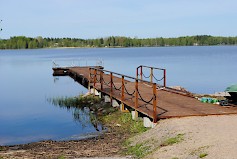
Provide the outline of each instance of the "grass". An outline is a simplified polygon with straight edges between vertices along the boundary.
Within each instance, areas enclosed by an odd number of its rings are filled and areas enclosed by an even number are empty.
[[[203,158],[207,156],[209,154],[205,153],[206,149],[210,147],[211,146],[203,146],[201,147],[200,147],[190,153],[190,155],[196,156],[200,158]]]
[[[146,146],[146,144],[142,143],[138,144],[134,145],[136,146],[128,146],[127,149],[126,155],[132,155],[136,157],[137,158],[141,158],[145,156],[150,152],[149,149],[150,151],[150,146]]]
[[[82,95],[78,97],[63,97],[51,98],[47,99],[47,101],[54,105],[64,109],[68,109],[68,110],[77,108],[80,109],[88,108],[92,112],[97,114],[98,115],[106,115],[116,110],[109,104],[103,102],[103,99],[102,99],[97,96],[90,95],[86,96],[82,96]]]
[[[132,118],[131,113],[123,113],[119,111],[116,111],[116,112],[109,114],[105,116],[100,119],[103,123],[111,123],[109,124],[113,126],[116,125],[121,125],[121,128],[119,130],[120,132],[127,131],[125,132],[131,135],[129,136],[133,136],[140,133],[147,131],[150,128],[145,128],[143,125],[143,121],[141,120],[136,120],[138,121],[132,120]]]
[[[46,100],[54,105],[56,105],[60,107],[69,107],[71,106],[84,107],[88,105],[93,105],[93,104],[101,102],[101,99],[99,97],[91,95],[85,96],[80,95],[79,97],[64,97],[50,98]]]
[[[65,157],[63,156],[59,156],[58,159],[65,159]]]
[[[203,158],[207,156],[209,154],[205,153],[201,153],[199,156],[199,158]]]
[[[0,145],[0,151],[3,151],[4,150]],[[3,159],[3,157],[0,157],[0,159]]]
[[[121,135],[126,136],[127,139],[124,139],[124,141],[120,141],[123,143],[123,149],[120,153],[124,155],[131,155],[136,157],[137,158],[141,158],[150,152],[149,151],[150,147],[145,144],[147,143],[140,143],[135,145],[131,145],[131,143],[128,138],[130,138],[134,136],[143,132],[147,131],[150,128],[145,128],[143,125],[143,121],[141,120],[132,120],[132,116],[131,113],[123,113],[119,111],[117,111],[113,113],[105,116],[101,118],[102,122],[105,123],[110,124],[110,127],[112,127],[116,128],[116,133],[123,134]],[[118,125],[120,126],[115,126]]]
[[[184,140],[183,139],[184,134],[178,134],[177,136],[170,138],[169,138],[162,144],[160,145],[162,146],[166,146],[175,144],[180,142]]]

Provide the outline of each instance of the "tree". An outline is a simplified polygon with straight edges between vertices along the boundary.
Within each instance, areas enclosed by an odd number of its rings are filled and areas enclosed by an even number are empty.
[[[35,38],[33,38],[22,36],[11,37],[10,39],[4,39],[0,40],[0,49],[28,49],[55,47],[145,47],[151,47],[157,46],[155,47],[170,46],[182,46],[205,45],[237,45],[237,37],[217,37],[206,35],[199,35],[195,36],[189,36],[173,38],[164,38],[160,37],[156,38],[146,38],[142,39],[119,36],[111,36],[107,38],[85,39],[73,38],[44,38],[40,36]]]
[[[38,48],[43,48],[43,38],[41,36],[37,36],[39,37],[36,37],[36,39],[38,43]]]

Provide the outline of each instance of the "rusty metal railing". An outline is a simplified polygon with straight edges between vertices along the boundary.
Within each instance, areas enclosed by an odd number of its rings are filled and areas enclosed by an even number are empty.
[[[155,79],[156,83],[157,83],[163,80],[163,86],[166,87],[166,69],[153,67],[141,65],[137,67],[136,74],[137,79],[140,75],[140,79],[143,80],[143,77],[147,79],[148,78],[150,78],[150,81],[152,84]],[[154,70],[163,71],[163,77],[160,78],[162,79],[157,79],[157,78],[154,74]],[[150,69],[150,73],[149,76],[146,76],[144,73],[144,68],[149,69]]]
[[[154,108],[152,108],[153,114],[153,122],[156,123],[158,118],[157,115],[157,87],[156,83],[150,82],[140,79],[125,75],[106,70],[94,67],[90,67],[89,70],[89,79],[88,77],[89,82],[89,86],[93,86],[94,90],[95,90],[97,83],[99,88],[103,93],[106,85],[107,92],[109,88],[109,93],[111,102],[112,104],[113,95],[117,90],[119,95],[120,95],[121,101],[123,104],[125,101],[125,95],[130,96],[134,102],[134,108],[137,109],[145,105],[150,105]],[[143,83],[147,83],[152,86],[151,89],[151,98],[148,100],[144,99],[143,95],[139,89],[139,84],[145,84]],[[127,88],[126,83],[129,82],[132,84],[134,83],[133,89],[129,88]],[[139,100],[141,104],[142,103],[144,104],[140,105],[139,104]],[[105,74],[107,75],[105,78]]]

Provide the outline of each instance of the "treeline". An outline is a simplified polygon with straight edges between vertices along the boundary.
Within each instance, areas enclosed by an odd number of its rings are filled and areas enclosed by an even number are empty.
[[[174,38],[161,38],[163,37],[155,38],[144,38],[146,39],[113,36],[106,38],[89,39],[67,38],[47,38],[39,37],[33,38],[22,36],[12,37],[9,39],[0,39],[0,49],[26,49],[47,48],[70,47],[147,47],[170,46],[193,46],[224,45],[237,45],[237,37],[218,37],[206,35],[198,35],[196,36],[189,36]]]

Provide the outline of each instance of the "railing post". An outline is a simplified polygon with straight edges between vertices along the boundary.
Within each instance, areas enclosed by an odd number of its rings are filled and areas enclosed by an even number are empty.
[[[100,74],[100,81],[101,87],[101,91],[103,91],[103,71],[101,69]]]
[[[121,92],[122,90],[121,95],[121,99],[123,103],[124,101],[124,97],[125,99],[124,94],[125,88],[124,77],[125,76],[122,76],[122,88]]]
[[[166,87],[166,69],[164,69],[164,87]]]
[[[113,75],[114,74],[110,73],[110,100],[112,105],[112,100],[113,86]]]
[[[141,66],[137,67],[136,72],[136,78],[138,78],[138,71],[140,67]]]
[[[153,83],[153,68],[151,68],[150,73],[150,82]]]
[[[156,83],[153,83],[153,122],[156,123],[157,121],[157,94]]]
[[[143,80],[143,67],[141,65],[140,70],[140,79]]]
[[[93,88],[93,95],[95,95],[95,91],[96,81],[97,77],[96,76],[97,72],[95,68],[94,71],[94,75]]]
[[[91,68],[89,68],[89,72],[88,83],[88,89],[90,92],[90,88],[91,78]]]
[[[138,108],[138,79],[136,79],[135,82],[135,108]]]

